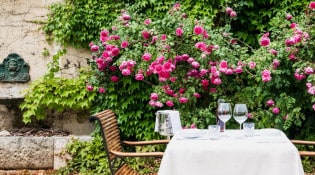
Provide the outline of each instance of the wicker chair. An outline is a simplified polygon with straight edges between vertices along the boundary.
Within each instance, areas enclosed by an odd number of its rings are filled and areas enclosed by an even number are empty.
[[[296,145],[311,145],[315,146],[315,141],[311,141],[297,140],[291,140],[292,143]],[[299,152],[300,156],[315,156],[315,151],[308,151],[300,150]]]
[[[104,146],[106,151],[110,169],[112,175],[138,175],[140,174],[128,166],[128,164],[124,162],[124,158],[131,157],[153,157],[160,158],[163,156],[163,152],[124,152],[123,150],[122,143],[131,146],[139,146],[157,144],[167,144],[170,140],[163,140],[141,141],[121,141],[119,130],[115,113],[111,110],[107,110],[100,112],[91,116],[90,121],[97,120],[100,124],[101,127]],[[155,175],[158,173],[150,173],[149,175]]]

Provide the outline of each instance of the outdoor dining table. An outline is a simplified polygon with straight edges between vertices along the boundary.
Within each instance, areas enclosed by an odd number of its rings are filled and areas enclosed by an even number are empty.
[[[195,137],[185,137],[183,130],[176,132],[167,147],[163,156],[159,170],[158,175],[243,175],[304,175],[302,164],[297,148],[293,145],[287,137],[282,131],[275,129],[256,129],[254,137],[248,137],[244,136],[243,130],[227,130],[221,134],[220,138],[215,140],[209,139],[207,132],[207,130],[195,130],[200,133]]]

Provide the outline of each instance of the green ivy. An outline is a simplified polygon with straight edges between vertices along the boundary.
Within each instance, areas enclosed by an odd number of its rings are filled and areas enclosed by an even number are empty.
[[[63,112],[64,110],[69,109],[78,111],[89,110],[92,102],[93,102],[96,95],[96,92],[88,92],[85,88],[85,82],[88,74],[82,72],[78,78],[71,79],[59,77],[55,77],[55,75],[60,69],[58,65],[58,61],[61,56],[65,53],[65,50],[60,50],[53,58],[53,62],[49,66],[49,72],[44,77],[32,82],[31,86],[25,91],[24,101],[20,104],[20,108],[23,112],[23,121],[26,123],[30,123],[34,117],[38,120],[44,120],[48,109],[53,109],[59,112]]]

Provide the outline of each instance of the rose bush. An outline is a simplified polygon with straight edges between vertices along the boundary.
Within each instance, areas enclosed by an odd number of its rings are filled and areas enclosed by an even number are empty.
[[[314,2],[310,2],[309,6],[305,13],[295,16],[288,14],[280,14],[273,19],[275,25],[258,38],[261,47],[254,48],[234,37],[230,31],[233,27],[229,23],[237,17],[237,12],[229,7],[222,10],[226,13],[224,26],[214,27],[213,22],[205,18],[201,20],[193,19],[181,11],[180,4],[175,4],[163,19],[154,21],[145,17],[127,10],[123,10],[120,16],[110,29],[105,29],[100,32],[100,42],[90,43],[92,58],[89,62],[93,71],[93,75],[87,84],[87,91],[99,91],[99,99],[97,103],[105,108],[112,108],[110,101],[119,100],[118,93],[125,101],[137,94],[145,94],[145,101],[141,100],[132,102],[136,106],[140,106],[145,112],[163,109],[175,109],[180,111],[183,125],[189,126],[194,123],[198,127],[202,128],[215,121],[216,100],[222,97],[233,104],[241,102],[247,104],[251,113],[249,116],[256,121],[259,128],[268,127],[275,127],[281,129],[294,136],[298,135],[292,131],[314,122],[315,99],[314,54],[315,45],[314,38]],[[139,120],[139,117],[131,116],[123,121],[126,125],[133,120]],[[122,102],[122,106],[117,113],[123,113],[123,109],[127,108]],[[152,122],[155,116],[151,116]]]

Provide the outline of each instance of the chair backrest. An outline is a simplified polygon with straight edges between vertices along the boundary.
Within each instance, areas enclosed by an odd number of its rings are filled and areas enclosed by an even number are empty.
[[[115,174],[115,171],[120,168],[123,164],[122,160],[109,152],[112,151],[117,151],[121,152],[122,151],[122,147],[120,135],[117,121],[115,113],[111,110],[105,110],[103,111],[95,114],[90,117],[90,121],[96,120],[99,122],[102,132],[101,132],[106,153],[108,158],[110,169],[112,174]]]

